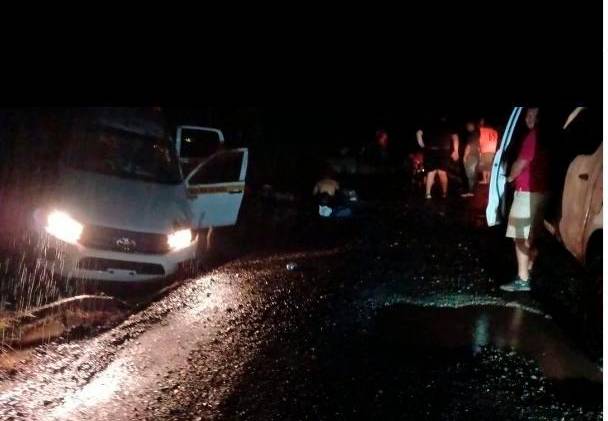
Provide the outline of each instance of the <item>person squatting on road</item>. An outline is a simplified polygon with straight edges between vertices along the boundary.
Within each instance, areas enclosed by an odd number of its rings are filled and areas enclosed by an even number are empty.
[[[435,179],[436,174],[439,178],[443,198],[447,198],[448,186],[448,179],[447,172],[450,158],[457,163],[459,158],[458,151],[459,144],[458,135],[449,129],[446,122],[446,117],[442,117],[438,123],[427,128],[418,130],[416,134],[417,141],[420,147],[423,148],[424,158],[424,164],[426,172],[426,181],[425,198],[431,199],[431,192]]]
[[[543,209],[546,198],[548,162],[546,153],[539,142],[539,134],[538,130],[539,108],[527,108],[525,116],[525,122],[528,130],[519,149],[517,157],[511,168],[507,181],[514,186],[514,199],[510,210],[506,236],[514,239],[515,252],[517,260],[517,276],[514,281],[500,286],[502,290],[510,292],[519,291],[529,291],[530,274],[537,256],[535,241],[539,231],[543,225]]]
[[[340,185],[333,177],[332,171],[326,170],[321,178],[316,184],[313,189],[313,196],[318,206],[318,212],[321,217],[349,217],[352,215],[352,211],[340,189]]]

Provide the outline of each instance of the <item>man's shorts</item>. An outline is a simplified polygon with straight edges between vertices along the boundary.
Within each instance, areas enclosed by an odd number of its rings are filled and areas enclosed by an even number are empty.
[[[514,198],[510,211],[506,233],[506,237],[518,239],[526,239],[531,240],[536,236],[543,225],[543,211],[546,195],[542,193],[521,191],[515,191]]]

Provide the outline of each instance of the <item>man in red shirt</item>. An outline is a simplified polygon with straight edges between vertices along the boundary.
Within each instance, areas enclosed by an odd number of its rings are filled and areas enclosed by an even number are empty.
[[[509,216],[506,236],[514,239],[516,258],[517,256],[518,273],[516,278],[513,282],[500,286],[501,289],[509,292],[530,290],[529,282],[530,272],[533,266],[537,253],[535,246],[535,237],[543,222],[543,209],[547,188],[547,156],[539,144],[537,127],[538,117],[538,108],[528,108],[525,115],[525,123],[529,130],[523,140],[516,160],[513,164],[507,181],[513,184],[515,190],[514,197]]]

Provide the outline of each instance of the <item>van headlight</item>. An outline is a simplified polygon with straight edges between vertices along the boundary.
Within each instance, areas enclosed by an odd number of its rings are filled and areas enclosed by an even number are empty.
[[[65,212],[57,210],[54,210],[49,213],[47,217],[47,224],[45,228],[46,232],[55,237],[70,244],[74,244],[79,240],[83,230],[83,225],[78,222]]]
[[[182,249],[189,246],[192,243],[193,237],[191,229],[181,229],[183,230],[176,231],[168,235],[168,244],[171,250],[174,251]]]

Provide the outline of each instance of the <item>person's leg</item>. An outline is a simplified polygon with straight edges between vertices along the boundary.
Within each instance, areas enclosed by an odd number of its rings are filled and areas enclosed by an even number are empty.
[[[529,245],[529,256],[528,271],[531,273],[538,255],[539,251],[537,245],[537,239],[543,226],[543,214],[541,210],[537,208],[535,211],[538,215],[535,215],[535,222],[531,230],[530,237],[528,241]]]
[[[538,254],[538,249],[533,245],[535,244],[531,244],[529,249],[529,253],[528,272],[531,273],[534,266],[535,261]]]
[[[431,171],[427,173],[426,182],[426,196],[428,199],[431,195],[431,193],[432,187],[434,183],[436,171]]]
[[[525,281],[529,280],[530,249],[529,244],[526,239],[515,238],[514,240],[518,269],[518,278]]]
[[[474,189],[476,180],[476,166],[471,163],[469,163],[467,167],[467,172],[468,192],[471,193],[475,190]]]
[[[471,154],[466,158],[465,163],[465,170],[468,184],[469,192],[473,192],[474,190],[475,184],[477,180],[477,169],[479,160],[477,156]]]
[[[442,192],[442,196],[445,197],[447,196],[448,186],[448,179],[446,171],[442,170],[437,170],[438,175]]]
[[[543,230],[544,222],[544,211],[547,198],[545,194],[539,193],[531,193],[530,205],[531,211],[531,218],[533,222],[530,230],[529,243],[529,260],[528,269],[530,273],[534,266],[535,261],[538,255],[537,241],[536,240]]]
[[[506,237],[513,238],[517,264],[517,278],[511,282],[501,285],[499,289],[509,292],[521,292],[530,291],[530,286],[529,282],[530,274],[529,270],[530,260],[530,204],[530,200],[529,193],[517,191],[515,191],[512,205],[510,210],[506,233]]]
[[[500,286],[501,290],[509,292],[525,292],[530,291],[530,284],[529,280],[530,276],[529,268],[530,260],[530,246],[527,239],[520,238],[514,238],[514,243],[517,262],[517,276],[515,280],[506,284]]]
[[[480,184],[488,184],[489,180],[488,156],[487,153],[482,153],[480,156],[479,170],[481,173],[481,179]]]
[[[495,154],[490,152],[484,154],[484,162],[483,166],[484,166],[483,176],[484,184],[489,184],[494,156]]]

